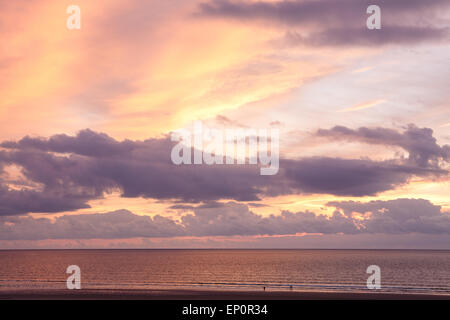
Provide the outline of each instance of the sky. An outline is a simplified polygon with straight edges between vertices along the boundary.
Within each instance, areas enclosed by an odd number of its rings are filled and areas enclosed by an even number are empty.
[[[419,248],[450,249],[450,12],[449,0],[258,0],[181,0],[165,1],[111,0],[10,1],[0,0],[0,174],[0,249],[31,248]],[[254,128],[279,131],[279,169],[276,175],[262,176],[257,165],[176,165],[171,161],[172,133],[181,128],[190,128],[196,121],[218,130]],[[367,29],[368,5],[379,5],[381,12],[381,29]],[[80,7],[80,29],[67,28],[68,6]]]

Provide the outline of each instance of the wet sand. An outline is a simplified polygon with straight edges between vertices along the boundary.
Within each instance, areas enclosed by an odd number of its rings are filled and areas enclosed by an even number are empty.
[[[357,292],[297,292],[263,291],[259,292],[251,291],[223,291],[189,290],[94,290],[90,289],[86,290],[54,290],[0,291],[0,300],[105,300],[419,300],[450,300],[450,295],[408,294]]]

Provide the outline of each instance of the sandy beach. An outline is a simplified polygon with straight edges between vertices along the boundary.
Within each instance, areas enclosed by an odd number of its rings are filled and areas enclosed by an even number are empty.
[[[0,293],[0,300],[109,300],[450,300],[450,295],[405,294],[360,292],[292,292],[268,291],[264,292],[246,291],[217,291],[195,290],[90,290],[44,290],[4,291]]]

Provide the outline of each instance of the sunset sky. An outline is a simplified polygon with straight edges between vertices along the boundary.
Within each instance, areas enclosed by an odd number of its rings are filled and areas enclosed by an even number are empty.
[[[60,0],[0,1],[0,248],[307,248],[450,248],[450,0],[307,0],[285,1],[191,0],[156,1],[124,0]],[[261,176],[257,167],[249,165],[174,165],[169,155],[173,146],[169,133],[200,120],[213,129],[248,128],[278,129],[280,133],[280,170],[275,176]],[[381,30],[368,30],[366,8],[373,3],[381,7]],[[81,29],[68,30],[66,24],[70,4],[81,8]]]

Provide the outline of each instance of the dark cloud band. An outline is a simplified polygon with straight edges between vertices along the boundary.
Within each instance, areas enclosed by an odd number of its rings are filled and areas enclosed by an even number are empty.
[[[432,0],[428,1],[416,0],[383,0],[375,1],[382,11],[382,29],[374,31],[366,29],[367,8],[374,1],[348,0],[315,0],[281,1],[251,1],[211,0],[199,5],[196,15],[202,17],[229,19],[245,22],[253,22],[272,23],[288,29],[284,41],[289,45],[336,46],[377,46],[385,44],[418,44],[426,41],[441,42],[450,40],[449,27],[438,23],[443,20],[438,18],[441,14],[450,12],[450,3],[445,0]]]
[[[354,202],[330,202],[328,206],[337,208],[333,216],[319,215],[309,212],[300,212],[294,213],[285,211],[280,214],[263,217],[254,213],[245,205],[233,202],[223,203],[212,208],[202,206],[191,208],[192,212],[184,215],[179,222],[158,215],[154,217],[140,216],[124,210],[101,214],[89,214],[67,215],[56,218],[54,222],[44,218],[39,219],[12,217],[0,219],[0,240],[84,239],[158,238],[192,236],[237,236],[314,234],[343,234],[347,235],[370,234],[450,234],[450,214],[443,211],[441,207],[422,199],[399,199],[390,201]],[[356,219],[355,214],[361,215]]]
[[[356,130],[340,127],[318,131],[316,135],[330,139],[341,139],[399,146],[409,152],[409,158],[380,161],[365,159],[344,159],[325,157],[318,157],[295,159],[280,159],[280,172],[274,176],[260,176],[258,166],[242,165],[217,166],[199,165],[175,166],[170,159],[170,153],[174,143],[167,138],[138,141],[118,141],[104,134],[85,129],[76,136],[56,135],[46,139],[25,137],[21,141],[1,142],[0,167],[4,171],[0,178],[0,215],[14,215],[35,212],[60,212],[89,207],[88,202],[113,191],[120,191],[123,197],[141,197],[193,203],[226,199],[238,201],[257,201],[263,197],[307,193],[347,196],[360,196],[375,195],[384,191],[391,190],[417,176],[433,178],[449,174],[440,164],[450,160],[449,146],[438,146],[430,129],[410,126],[403,132],[382,128],[361,128]],[[15,182],[5,178],[7,168],[12,165],[20,168],[24,179]],[[34,187],[25,186],[23,180]]]

